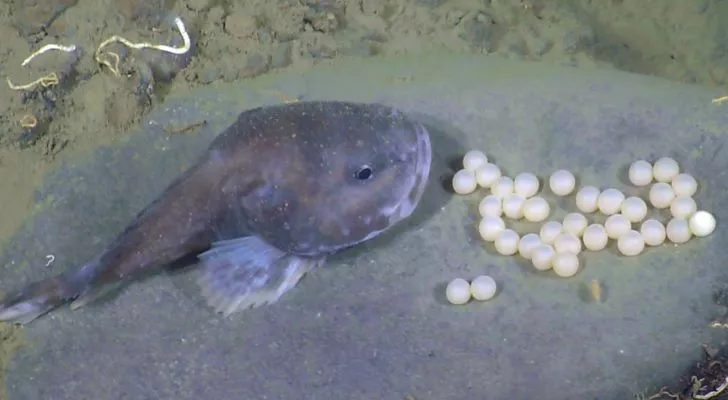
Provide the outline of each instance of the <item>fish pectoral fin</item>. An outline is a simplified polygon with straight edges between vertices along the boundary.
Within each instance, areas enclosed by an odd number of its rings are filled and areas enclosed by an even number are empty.
[[[275,302],[286,292],[295,286],[303,275],[323,263],[324,258],[306,258],[290,255],[276,248],[256,236],[248,236],[214,243],[211,249],[199,255],[201,262],[201,275],[197,281],[209,306],[226,317],[238,311]]]

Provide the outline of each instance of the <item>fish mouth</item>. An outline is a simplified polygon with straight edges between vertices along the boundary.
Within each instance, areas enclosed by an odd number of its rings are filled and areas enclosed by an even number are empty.
[[[424,193],[428,183],[432,160],[432,146],[429,132],[424,125],[418,122],[413,122],[416,138],[415,152],[416,160],[414,168],[414,175],[412,181],[410,190],[403,195],[398,204],[398,210],[389,217],[392,224],[408,217],[413,213],[420,201]]]
[[[416,122],[417,136],[417,146],[416,179],[413,188],[408,197],[412,209],[408,212],[411,214],[421,199],[423,195],[429,179],[432,161],[432,149],[431,140],[429,132],[423,124]]]

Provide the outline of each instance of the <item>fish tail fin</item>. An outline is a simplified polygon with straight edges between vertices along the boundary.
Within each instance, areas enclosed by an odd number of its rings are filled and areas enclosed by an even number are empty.
[[[296,285],[303,275],[324,262],[324,258],[305,258],[288,254],[274,247],[257,237],[249,236],[214,243],[211,249],[200,255],[201,265],[201,274],[198,283],[207,302],[216,312],[227,316],[238,311],[276,302],[281,296]]]
[[[84,293],[98,274],[100,265],[96,262],[92,262],[80,268],[69,271],[62,274],[29,284],[13,294],[6,296],[0,304],[0,321],[18,324],[26,324],[56,308],[78,297]]]

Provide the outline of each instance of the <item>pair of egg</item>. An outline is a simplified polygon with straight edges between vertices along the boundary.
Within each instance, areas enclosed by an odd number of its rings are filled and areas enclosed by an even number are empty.
[[[446,299],[452,304],[457,305],[467,304],[472,298],[479,301],[486,301],[492,299],[495,295],[497,291],[497,285],[495,281],[492,277],[486,275],[482,275],[477,277],[470,282],[462,278],[455,278],[448,283],[445,290]]]

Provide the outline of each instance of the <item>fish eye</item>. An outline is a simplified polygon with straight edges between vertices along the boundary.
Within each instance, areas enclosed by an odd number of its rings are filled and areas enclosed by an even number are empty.
[[[355,171],[354,175],[355,179],[362,181],[365,181],[369,179],[373,176],[373,168],[368,165],[363,165],[359,167]]]

